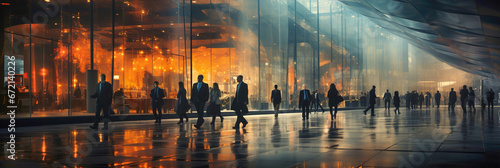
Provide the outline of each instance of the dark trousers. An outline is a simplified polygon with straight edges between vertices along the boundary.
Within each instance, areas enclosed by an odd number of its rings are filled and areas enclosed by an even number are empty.
[[[159,105],[155,105],[153,104],[152,106],[153,114],[155,118],[157,121],[161,121],[162,115],[161,107],[163,106]],[[157,112],[158,110],[158,114]]]
[[[386,109],[390,109],[390,100],[386,100],[384,104]]]
[[[467,111],[466,106],[467,108],[467,100],[461,100],[461,106],[462,108],[464,113],[468,112]]]
[[[310,103],[303,103],[308,105],[302,105],[302,118],[305,119],[309,119],[309,106],[308,104]]]
[[[440,101],[436,101],[437,108],[441,107],[440,106]]]
[[[108,105],[106,105],[96,104],[96,109],[95,113],[96,119],[93,125],[93,126],[97,128],[100,121],[104,118],[106,118],[104,122],[104,128],[106,128],[108,127],[109,115],[110,106]],[[103,117],[100,115],[101,111],[102,109],[103,116],[105,117]]]
[[[449,108],[454,109],[455,107],[456,102],[449,102],[448,108],[451,109]]]
[[[198,119],[196,125],[199,126],[203,125],[204,121],[203,117],[204,113],[204,109],[205,103],[195,103],[195,106],[197,111]]]
[[[237,120],[235,124],[235,127],[239,127],[240,123],[243,123],[244,125],[248,124],[247,120],[245,119],[243,115],[241,110],[235,110],[235,112],[237,116]]]
[[[186,118],[186,123],[188,121],[188,117],[186,113],[179,115],[180,121],[181,122],[183,122],[183,118]]]
[[[370,103],[370,106],[365,109],[364,112],[367,112],[365,111],[371,110],[371,114],[374,115],[374,106],[375,104]]]
[[[332,120],[334,116],[336,119],[336,117],[338,106],[339,105],[334,105],[336,106],[330,106],[330,112]],[[333,114],[333,110],[334,108],[334,112]]]
[[[493,109],[493,100],[487,100],[487,103],[488,111],[491,106],[491,109]]]

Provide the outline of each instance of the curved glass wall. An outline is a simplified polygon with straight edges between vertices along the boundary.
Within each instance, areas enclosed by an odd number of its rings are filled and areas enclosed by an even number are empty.
[[[438,90],[458,89],[460,85],[473,83],[471,75],[446,65],[404,39],[391,34],[366,18],[347,8],[338,1],[330,0],[163,0],[156,1],[140,0],[107,0],[103,1],[87,0],[47,0],[41,1],[21,0],[2,7],[3,11],[3,56],[16,56],[16,73],[19,80],[21,117],[67,116],[94,115],[86,112],[87,70],[92,68],[107,75],[107,81],[112,82],[115,92],[122,87],[125,96],[122,100],[126,106],[121,109],[113,108],[116,114],[138,114],[151,113],[148,93],[154,81],[160,81],[160,87],[166,89],[165,113],[173,113],[178,81],[184,81],[189,95],[193,81],[200,75],[204,75],[206,83],[218,83],[222,91],[223,109],[228,110],[236,87],[236,75],[242,75],[249,86],[249,106],[251,110],[271,110],[270,93],[276,84],[281,89],[283,98],[282,109],[297,109],[297,98],[302,85],[306,84],[308,89],[319,91],[323,106],[327,106],[326,96],[330,83],[334,83],[346,100],[340,107],[359,107],[365,105],[364,95],[374,84],[378,88],[377,95],[383,95],[386,89],[404,92],[414,90],[433,93]],[[8,73],[4,70],[4,82]],[[93,47],[93,60],[90,58]]]

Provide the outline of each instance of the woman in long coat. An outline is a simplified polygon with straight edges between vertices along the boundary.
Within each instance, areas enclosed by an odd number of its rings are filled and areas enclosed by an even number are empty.
[[[340,96],[338,91],[334,83],[333,82],[330,86],[327,97],[328,97],[329,101],[329,105],[330,109],[331,119],[336,118],[336,117],[338,106],[341,100],[339,100]],[[335,113],[333,113],[333,106],[335,110]]]
[[[188,120],[188,118],[186,113],[190,108],[190,106],[186,97],[186,89],[184,88],[184,84],[183,82],[179,82],[179,90],[177,96],[177,100],[176,104],[175,111],[179,116],[180,120],[177,124],[182,124],[183,122],[183,118],[186,118],[186,123]]]

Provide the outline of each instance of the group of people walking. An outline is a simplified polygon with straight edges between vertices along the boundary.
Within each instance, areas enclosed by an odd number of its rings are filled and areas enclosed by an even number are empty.
[[[177,99],[174,112],[175,111],[181,120],[176,124],[183,124],[184,119],[188,121],[187,111],[191,108],[191,102],[198,114],[198,119],[194,127],[200,129],[204,122],[204,111],[207,100],[209,103],[207,110],[212,116],[212,122],[209,124],[215,124],[216,116],[223,122],[224,118],[221,112],[221,91],[217,83],[213,83],[213,87],[209,91],[209,85],[203,82],[203,75],[198,75],[198,82],[193,84],[191,94],[191,98],[189,103],[186,94],[186,90],[183,82],[179,82],[179,90],[177,94]],[[104,129],[108,128],[109,113],[113,96],[112,89],[112,85],[106,81],[106,75],[101,74],[95,93],[89,97],[96,98],[96,119],[94,123],[90,128],[97,129],[100,121],[106,119],[104,123]],[[243,80],[243,76],[240,75],[236,78],[238,83],[232,104],[231,109],[235,111],[237,119],[233,129],[239,129],[241,124],[243,129],[247,126],[248,122],[243,115],[248,113],[248,85]],[[299,107],[302,111],[302,120],[309,120],[310,106],[315,105],[317,110],[318,106],[324,111],[320,104],[319,93],[317,90],[311,94],[304,83],[299,94]],[[150,95],[152,103],[152,109],[155,120],[155,123],[161,123],[162,114],[161,109],[164,103],[165,91],[159,87],[159,83],[156,80],[153,84],[154,88],[150,91]],[[425,97],[422,92],[419,94],[415,91],[411,92],[407,92],[405,96],[406,100],[406,107],[415,109],[419,104],[421,109],[425,100],[427,107],[430,105],[431,94],[427,92]],[[338,106],[344,100],[333,82],[328,91],[328,105],[330,110],[331,120],[336,118]],[[461,106],[465,114],[467,111],[467,105],[469,105],[469,111],[475,111],[475,100],[476,96],[473,89],[464,85],[460,92]],[[399,109],[401,101],[398,90],[394,92],[394,96],[387,90],[383,97],[385,108],[390,111],[391,99],[395,108],[394,113],[401,114]],[[273,103],[275,114],[275,118],[278,118],[279,109],[281,102],[281,92],[276,84],[271,94],[271,102]],[[374,109],[376,102],[376,96],[375,92],[376,86],[373,86],[369,93],[369,106],[363,111],[366,116],[367,110],[371,110],[371,115],[375,116]],[[452,87],[449,93],[448,109],[454,109],[457,99],[457,95]],[[493,108],[493,101],[495,94],[491,88],[486,94],[488,110]],[[434,96],[438,109],[441,101],[441,94],[438,90]],[[103,116],[100,115],[103,110]],[[487,105],[483,103],[483,107]]]

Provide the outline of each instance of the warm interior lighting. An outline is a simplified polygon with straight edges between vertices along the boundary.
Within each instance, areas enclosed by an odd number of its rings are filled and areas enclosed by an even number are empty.
[[[115,80],[119,80],[119,75],[114,75],[113,79]]]

